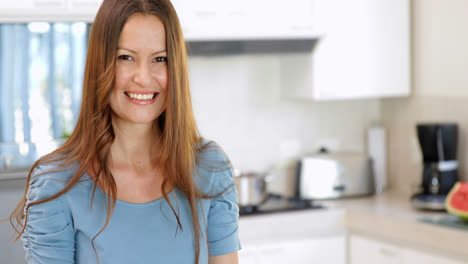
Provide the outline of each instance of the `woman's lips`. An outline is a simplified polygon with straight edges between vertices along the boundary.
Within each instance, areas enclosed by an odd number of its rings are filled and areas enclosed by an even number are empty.
[[[133,103],[139,105],[150,105],[154,103],[158,97],[159,93],[157,92],[150,92],[144,91],[146,92],[138,91],[140,92],[132,91],[127,91],[129,92],[125,92],[125,95],[128,100]],[[146,96],[154,94],[153,98],[151,99],[139,99],[130,97],[130,94],[137,95],[144,95]]]

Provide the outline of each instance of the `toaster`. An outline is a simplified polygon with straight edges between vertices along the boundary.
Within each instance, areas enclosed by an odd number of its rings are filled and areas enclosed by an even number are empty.
[[[335,153],[321,153],[314,155],[301,157],[298,163],[296,177],[296,197],[307,200],[316,199],[324,199],[348,197],[371,195],[375,193],[374,177],[371,158],[365,155],[360,153],[354,153],[339,152]]]

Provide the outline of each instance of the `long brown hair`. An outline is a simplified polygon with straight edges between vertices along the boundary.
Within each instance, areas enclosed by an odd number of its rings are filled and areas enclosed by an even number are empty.
[[[162,186],[163,197],[169,204],[178,221],[178,227],[182,228],[178,214],[168,198],[166,186],[174,186],[183,192],[190,204],[195,237],[196,263],[199,263],[200,247],[200,226],[197,207],[201,198],[210,197],[202,193],[195,184],[193,178],[201,138],[197,129],[192,109],[188,78],[186,49],[179,20],[170,0],[104,0],[96,16],[90,37],[84,76],[83,98],[79,117],[75,128],[69,139],[59,148],[35,162],[29,173],[24,197],[10,216],[10,221],[18,235],[16,241],[23,234],[27,221],[27,211],[29,206],[46,202],[57,198],[72,188],[90,167],[95,176],[91,205],[98,182],[102,190],[110,196],[109,202],[106,202],[107,216],[105,224],[92,240],[95,253],[94,240],[108,225],[116,203],[117,189],[115,181],[108,166],[110,158],[110,148],[115,139],[115,135],[111,120],[110,95],[115,77],[116,52],[121,31],[128,18],[135,13],[154,15],[160,18],[165,27],[168,59],[168,91],[166,109],[156,121],[162,132],[159,165],[165,177]],[[78,161],[78,168],[72,177],[61,191],[51,197],[27,204],[27,190],[30,183],[32,173],[38,166],[54,162],[59,164],[58,171]]]

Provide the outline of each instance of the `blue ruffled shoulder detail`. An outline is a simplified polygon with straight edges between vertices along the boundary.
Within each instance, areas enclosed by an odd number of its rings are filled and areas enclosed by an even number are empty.
[[[24,214],[28,216],[24,232],[21,237],[26,253],[26,259],[28,264],[45,263],[49,264],[62,263],[74,263],[75,241],[73,223],[69,207],[66,202],[63,195],[53,200],[38,204],[33,204],[34,202],[51,197],[56,194],[65,187],[68,177],[67,172],[57,172],[40,175],[41,173],[49,171],[54,168],[48,166],[36,168],[33,172],[26,197],[27,199]]]
[[[201,190],[206,193],[217,196],[211,200],[208,215],[208,221],[207,225],[209,248],[209,256],[215,256],[222,255],[238,251],[241,247],[238,232],[238,222],[239,212],[237,192],[234,181],[233,167],[228,157],[219,145],[212,141],[203,140],[200,146],[206,146],[203,151],[199,153],[199,158],[197,162],[197,170],[199,173]]]
[[[219,179],[226,174],[232,174],[232,166],[229,159],[221,147],[217,143],[205,139],[200,144],[201,147],[198,153],[196,163],[196,173],[194,176],[195,183],[204,194],[215,195],[221,192],[224,186],[220,186],[224,181]]]

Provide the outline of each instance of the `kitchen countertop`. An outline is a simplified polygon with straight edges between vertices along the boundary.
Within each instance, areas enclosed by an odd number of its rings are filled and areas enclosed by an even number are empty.
[[[457,258],[466,261],[468,260],[468,223],[464,222],[457,217],[443,212],[438,212],[422,211],[413,209],[409,200],[409,196],[394,192],[386,192],[372,197],[353,198],[344,200],[331,200],[318,202],[330,209],[346,209],[344,224],[347,231],[380,238],[401,245],[405,245],[431,251],[432,252]]]
[[[422,251],[468,263],[468,224],[456,217],[443,212],[423,211],[412,209],[409,196],[394,192],[386,192],[378,195],[365,197],[316,201],[317,204],[323,205],[326,209],[296,211],[241,217],[239,223],[239,230],[242,244],[273,243],[272,241],[303,240],[309,238],[319,239],[329,237],[345,236],[349,234],[358,234],[396,245]]]

